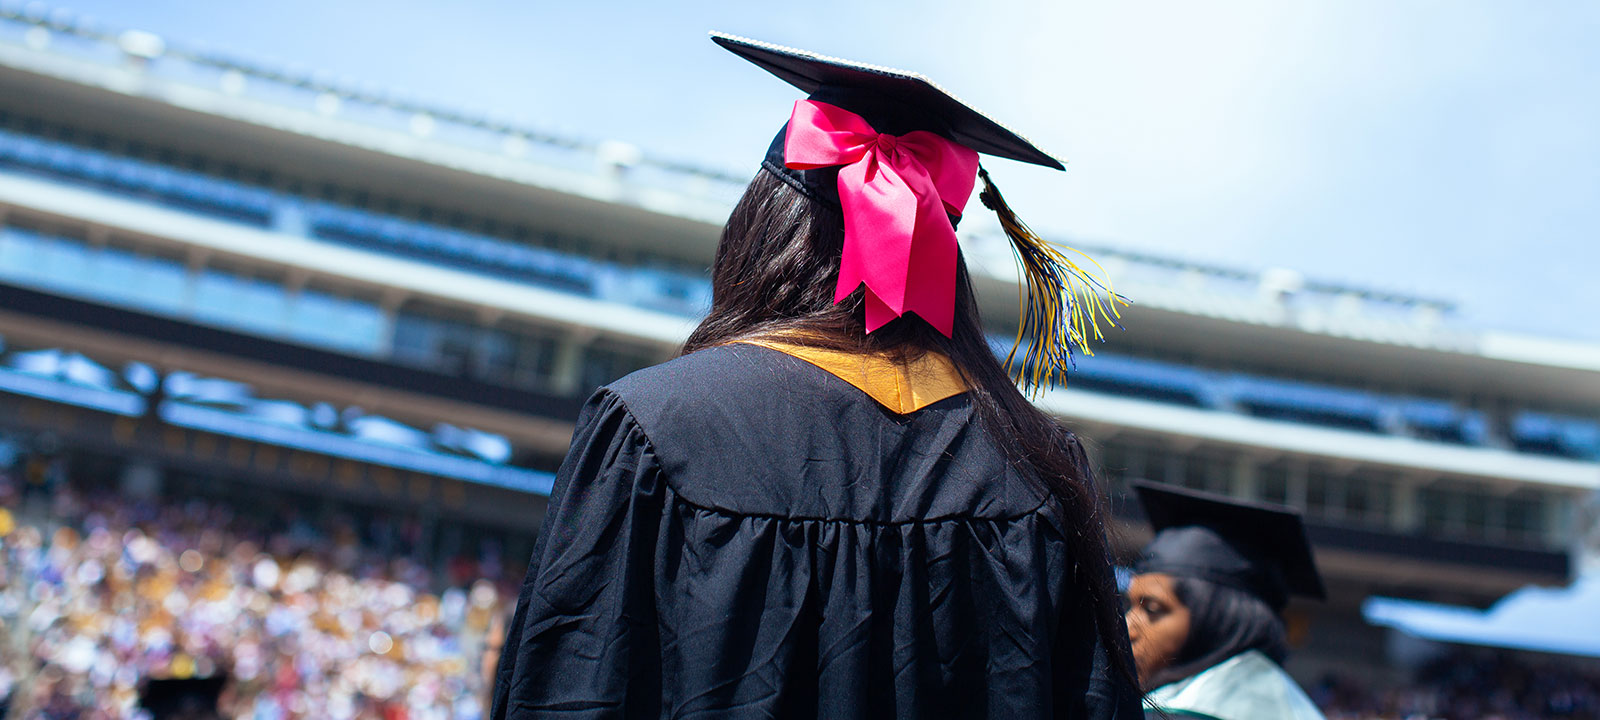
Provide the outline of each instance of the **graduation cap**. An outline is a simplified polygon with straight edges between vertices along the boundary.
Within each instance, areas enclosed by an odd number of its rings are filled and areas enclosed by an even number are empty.
[[[221,674],[208,677],[153,679],[147,681],[140,695],[139,705],[149,711],[153,720],[208,720],[219,717],[217,704],[227,677]]]
[[[1242,501],[1219,495],[1146,482],[1132,483],[1156,535],[1134,567],[1137,573],[1159,573],[1205,580],[1255,594],[1275,609],[1282,610],[1291,595],[1326,600],[1325,591],[1300,514],[1284,506]]]
[[[1062,162],[921,75],[713,32],[711,40],[806,93],[767,151],[762,167],[812,199],[841,208],[845,221],[845,244],[835,302],[865,284],[867,332],[912,312],[948,336],[952,327],[957,259],[955,228],[977,178],[984,182],[978,199],[996,213],[1021,263],[1027,282],[1017,340],[1007,361],[1026,388],[1037,390],[1066,375],[1076,350],[1093,355],[1088,340],[1104,340],[1099,323],[1118,325],[1117,304],[1127,304],[1104,279],[1084,267],[1100,268],[1078,251],[1054,246],[1033,233],[1010,208],[977,160],[980,153],[1062,170]],[[1026,342],[1021,364],[1014,362]]]

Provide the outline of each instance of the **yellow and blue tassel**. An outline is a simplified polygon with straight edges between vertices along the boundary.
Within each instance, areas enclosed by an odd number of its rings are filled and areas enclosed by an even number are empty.
[[[1021,318],[1016,339],[1005,363],[1026,393],[1034,397],[1051,385],[1065,383],[1068,371],[1075,367],[1075,352],[1093,356],[1089,340],[1104,342],[1101,323],[1121,329],[1119,307],[1130,305],[1127,299],[1115,293],[1103,268],[1081,251],[1052,245],[1030,230],[1007,204],[985,170],[981,166],[978,173],[984,184],[978,199],[996,213],[1026,276],[1026,286],[1018,289]],[[1073,259],[1073,253],[1096,271],[1092,273]],[[1019,365],[1016,357],[1026,341],[1027,345]]]

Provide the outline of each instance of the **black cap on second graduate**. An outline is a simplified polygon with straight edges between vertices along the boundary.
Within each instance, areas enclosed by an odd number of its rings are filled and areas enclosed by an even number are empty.
[[[226,675],[216,675],[208,677],[187,678],[151,679],[146,682],[140,694],[139,705],[148,711],[154,720],[162,720],[167,718],[202,719],[218,717],[217,705],[219,697],[227,679]]]
[[[1289,595],[1326,599],[1326,594],[1300,514],[1290,508],[1276,505],[1241,501],[1224,496],[1152,483],[1138,482],[1133,484],[1156,535],[1134,567],[1136,573],[1157,573],[1200,579],[1252,593],[1279,611],[1286,605]]]

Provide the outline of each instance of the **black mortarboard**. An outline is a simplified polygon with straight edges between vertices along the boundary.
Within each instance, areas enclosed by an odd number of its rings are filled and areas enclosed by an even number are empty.
[[[900,136],[916,131],[932,132],[976,152],[1062,170],[1065,165],[1017,133],[961,101],[922,75],[838,58],[714,32],[711,40],[806,93],[810,101],[832,105],[861,117],[878,133]],[[1037,391],[1066,376],[1076,349],[1092,355],[1088,341],[1103,339],[1100,322],[1117,325],[1117,304],[1127,304],[1104,279],[1080,265],[1077,251],[1064,252],[1033,233],[1009,207],[982,167],[977,172],[983,183],[978,199],[996,214],[1020,261],[1028,287],[1016,346],[1006,360],[1025,387]],[[761,167],[812,199],[839,208],[838,166],[807,169],[788,168],[785,163],[787,125],[770,145]],[[1015,362],[1018,350],[1024,350],[1020,362]],[[951,215],[952,226],[960,219]]]
[[[1325,591],[1300,514],[1284,506],[1242,501],[1219,495],[1145,482],[1133,483],[1155,535],[1134,568],[1137,573],[1159,573],[1199,579],[1250,592],[1280,610],[1291,595],[1327,599]]]
[[[217,703],[226,679],[226,675],[215,675],[211,677],[155,679],[147,680],[140,695],[139,705],[149,711],[153,720],[163,720],[168,718],[203,719],[219,717]]]
[[[711,33],[714,42],[779,77],[819,101],[828,102],[864,116],[878,131],[900,134],[914,130],[933,131],[981,153],[1064,170],[1063,164],[1012,130],[976,110],[920,74],[836,58],[720,33]]]

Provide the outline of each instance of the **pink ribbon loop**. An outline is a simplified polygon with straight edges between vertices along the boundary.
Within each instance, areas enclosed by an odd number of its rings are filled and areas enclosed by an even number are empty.
[[[911,311],[949,337],[952,333],[958,257],[957,237],[949,215],[960,216],[977,180],[978,153],[929,131],[915,131],[899,136],[876,132],[862,117],[834,105],[808,100],[797,101],[785,137],[785,166],[796,170],[839,166],[838,189],[846,229],[835,303],[844,299],[859,286],[866,285],[866,331],[871,332]]]

